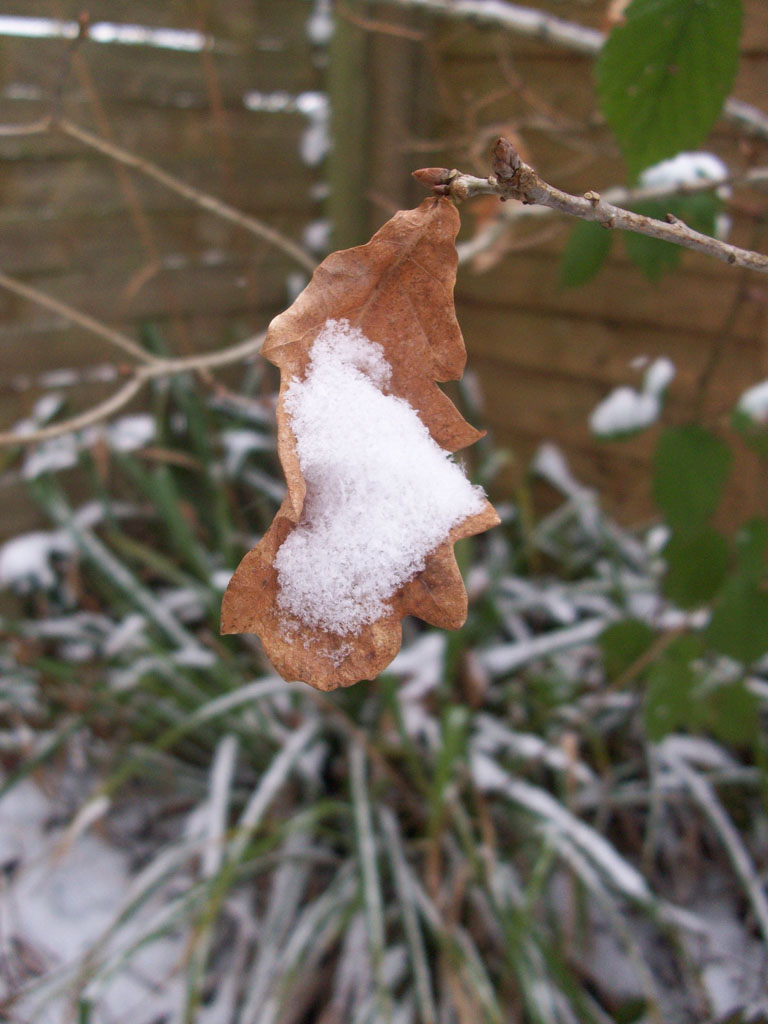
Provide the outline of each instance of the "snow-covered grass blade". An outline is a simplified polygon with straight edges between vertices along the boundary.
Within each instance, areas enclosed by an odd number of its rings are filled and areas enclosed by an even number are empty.
[[[270,383],[252,372],[240,394],[206,398],[191,378],[179,377],[156,391],[147,447],[123,444],[120,432],[66,449],[80,468],[77,500],[65,469],[41,463],[29,484],[51,525],[0,547],[0,867],[0,1018],[10,1021],[149,1024],[162,1019],[198,1024],[604,1024],[663,1020],[675,1024],[764,1011],[768,943],[765,746],[681,726],[657,743],[645,733],[643,658],[614,666],[604,637],[627,620],[661,638],[690,621],[661,597],[659,539],[624,530],[604,516],[597,495],[576,481],[556,449],[543,447],[532,468],[563,496],[552,513],[532,516],[530,495],[505,508],[500,529],[456,546],[471,596],[465,628],[450,635],[405,621],[403,650],[381,679],[327,695],[277,679],[253,638],[218,636],[220,596],[241,555],[266,529],[284,492],[275,459]],[[768,665],[751,665],[745,682],[764,722],[768,706]],[[700,666],[706,689],[728,684],[739,671],[725,657]],[[487,486],[501,458],[485,440],[473,479]]]

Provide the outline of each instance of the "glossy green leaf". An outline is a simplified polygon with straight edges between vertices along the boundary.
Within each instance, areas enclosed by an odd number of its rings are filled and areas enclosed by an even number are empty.
[[[596,68],[597,88],[605,118],[614,131],[633,177],[645,168],[680,151],[699,147],[717,118],[733,82],[737,66],[742,14],[741,0],[632,0],[624,13],[623,22],[614,28],[600,54]]]
[[[663,549],[663,555],[667,563],[667,570],[663,583],[665,595],[682,608],[695,608],[711,600],[723,584],[729,565],[730,556],[728,543],[725,537],[713,528],[705,527],[699,534],[673,534]]]
[[[731,452],[724,443],[708,431],[696,425],[666,429],[660,437],[655,454],[653,472],[653,493],[657,504],[675,533],[692,535],[700,532],[716,509],[730,468]]]
[[[613,232],[594,222],[588,221],[579,221],[573,228],[562,256],[560,267],[560,284],[566,287],[583,285],[596,275],[609,255],[613,239]]]

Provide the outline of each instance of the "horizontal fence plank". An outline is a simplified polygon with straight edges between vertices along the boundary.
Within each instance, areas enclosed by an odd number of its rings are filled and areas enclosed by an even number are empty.
[[[131,47],[99,47],[89,43],[82,55],[101,102],[126,101],[160,107],[205,108],[211,104],[211,92],[201,54],[166,50],[143,50],[140,55]],[[252,90],[297,93],[318,88],[319,77],[305,50],[295,51],[282,49],[258,53],[212,55],[211,60],[215,73],[215,88],[226,106],[241,107],[245,94]],[[41,39],[12,39],[0,37],[0,87],[11,94],[27,90],[30,95],[40,92],[44,98],[58,85],[63,45],[60,41]],[[65,98],[65,111],[71,102],[77,104],[82,94],[81,86],[74,80],[68,83]]]
[[[120,311],[119,320],[126,322],[158,317],[168,312],[170,301],[187,315],[225,312],[232,308],[278,306],[284,302],[287,290],[286,280],[293,267],[284,259],[277,259],[270,253],[254,254],[250,260],[229,259],[225,265],[207,266],[197,261],[171,269],[166,269],[148,279],[136,293],[129,296],[126,289],[131,273],[143,269],[139,264],[121,266],[113,260],[99,272],[69,271],[40,278],[27,278],[28,283],[98,319],[114,322],[116,309]],[[0,324],[24,316],[28,303],[17,296],[0,293]]]
[[[703,415],[718,420],[734,406],[740,394],[765,374],[763,350],[753,343],[715,337],[694,347],[688,339],[672,332],[608,327],[600,323],[520,314],[509,316],[474,311],[460,316],[467,344],[470,365],[484,381],[501,373],[510,378],[510,395],[514,395],[514,380],[516,373],[539,374],[558,401],[561,389],[566,387],[574,398],[580,396],[581,419],[586,419],[595,402],[595,386],[602,391],[597,400],[618,386],[642,387],[644,368],[630,365],[637,359],[670,358],[677,372],[668,392],[685,407],[695,407],[699,390],[703,388]],[[528,407],[509,402],[506,413],[511,423],[520,423],[528,418]],[[714,359],[716,372],[710,373],[710,360]]]
[[[684,332],[694,344],[697,337],[719,331],[726,323],[742,286],[742,276],[728,268],[715,279],[679,270],[653,284],[646,281],[635,267],[625,262],[609,261],[594,280],[581,287],[565,289],[558,286],[558,258],[535,249],[506,259],[485,274],[460,273],[456,289],[457,303],[466,306],[514,310],[603,321],[609,325],[646,326]],[[730,335],[748,340],[760,335],[765,308],[765,283],[755,274],[754,289],[739,307],[734,323],[728,327]]]
[[[110,213],[126,205],[113,162],[97,154],[82,152],[64,161],[22,161],[0,164],[0,219],[9,222],[27,217],[52,219],[60,212],[67,216]],[[273,148],[270,156],[249,150],[238,156],[229,173],[220,171],[207,152],[194,159],[166,159],[156,165],[182,183],[234,204],[245,212],[266,216],[272,211],[288,214],[311,205],[310,192],[316,179],[305,171],[298,162],[291,139],[284,139]],[[129,171],[143,206],[157,210],[194,209],[195,203],[139,172]]]
[[[113,0],[91,0],[85,5],[79,0],[13,0],[13,10],[4,13],[25,18],[76,21],[83,10],[87,10],[91,25],[101,22],[175,29],[202,30],[213,35],[216,40],[234,39],[257,48],[270,49],[291,44],[308,46],[305,25],[312,9],[305,0],[286,0],[262,2],[255,0],[227,0],[226,4],[208,0],[199,6],[201,17],[187,0]]]
[[[33,217],[12,220],[0,217],[0,265],[7,273],[24,276],[37,274],[54,275],[63,269],[99,272],[105,263],[113,259],[126,268],[135,267],[158,258],[159,266],[178,267],[184,264],[214,265],[231,261],[233,255],[264,251],[267,244],[234,226],[225,224],[203,211],[188,207],[169,210],[143,207],[155,245],[154,249],[148,248],[129,210],[119,206],[100,213],[73,215],[64,219]],[[285,214],[270,216],[269,223],[283,232],[288,239],[300,240],[303,226],[313,211],[311,206],[305,204]]]

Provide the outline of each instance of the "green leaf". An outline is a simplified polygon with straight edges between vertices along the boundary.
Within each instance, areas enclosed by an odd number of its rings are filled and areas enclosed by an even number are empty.
[[[740,527],[734,538],[737,558],[740,574],[757,582],[762,578],[766,568],[766,552],[768,548],[768,520],[755,516]]]
[[[731,426],[742,438],[749,447],[764,459],[768,454],[768,424],[755,418],[745,411],[737,407],[733,410],[731,418]]]
[[[697,195],[672,197],[668,200],[652,200],[637,204],[632,208],[636,212],[661,221],[670,213],[696,230],[709,235],[714,234],[716,216],[721,204],[715,193],[704,193]],[[624,232],[624,241],[628,256],[637,267],[652,281],[658,280],[664,273],[675,268],[680,260],[682,250],[680,246],[633,232]]]
[[[680,151],[699,147],[717,118],[735,77],[742,12],[740,0],[633,0],[624,13],[624,21],[611,32],[596,65],[597,88],[604,116],[615,133],[633,177],[645,168]]]
[[[753,662],[768,652],[768,594],[760,590],[756,581],[747,575],[740,574],[729,580],[714,611],[706,632],[707,640],[714,649],[746,665]]]
[[[695,608],[712,599],[722,585],[729,565],[729,547],[726,538],[712,527],[705,527],[699,534],[673,534],[663,549],[663,555],[667,563],[667,572],[664,579],[664,591],[667,597],[682,608]]]
[[[646,1000],[638,997],[639,998],[631,998],[621,1004],[614,1012],[614,1018],[615,1024],[634,1024],[647,1018],[648,1014],[648,1004]]]
[[[634,619],[628,619],[609,625],[598,638],[602,652],[606,675],[610,680],[620,676],[642,656],[650,648],[655,636],[654,631],[644,622]]]
[[[722,741],[736,745],[752,743],[758,733],[760,704],[758,697],[748,689],[742,679],[731,683],[719,686],[708,695],[699,715],[702,723],[713,735]]]
[[[644,714],[645,729],[649,739],[655,742],[681,727],[690,726],[695,718],[694,691],[698,681],[692,663],[701,653],[701,644],[697,637],[686,635],[671,643],[664,653],[649,669]]]
[[[579,221],[572,230],[560,263],[560,282],[562,286],[569,287],[583,285],[596,275],[609,255],[613,238],[613,232],[594,222],[588,221]]]
[[[655,500],[673,531],[681,535],[699,533],[715,511],[730,468],[731,454],[727,446],[710,432],[696,425],[667,429],[660,436],[655,455],[653,473],[653,491]]]

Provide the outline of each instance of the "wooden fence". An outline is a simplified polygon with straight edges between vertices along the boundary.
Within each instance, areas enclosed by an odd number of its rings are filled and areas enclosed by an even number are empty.
[[[310,225],[321,239],[324,217],[331,216],[337,246],[361,241],[396,209],[421,198],[408,173],[414,167],[437,164],[484,171],[489,142],[497,132],[514,132],[539,170],[557,185],[578,192],[619,182],[623,172],[607,132],[596,120],[590,59],[466,22],[441,21],[381,4],[345,3],[329,48],[324,44],[321,0],[243,0],[153,3],[148,0],[16,0],[0,25],[0,124],[25,123],[45,115],[58,88],[69,118],[300,240]],[[568,225],[554,225],[534,245],[523,232],[513,238],[513,249],[482,274],[468,265],[460,274],[456,300],[473,367],[485,387],[489,425],[514,457],[499,486],[509,492],[519,485],[531,454],[543,439],[559,443],[580,479],[601,489],[614,511],[634,521],[649,514],[648,471],[653,435],[622,444],[597,443],[588,432],[587,415],[612,387],[640,379],[629,363],[638,357],[669,356],[678,367],[667,411],[672,421],[684,421],[698,406],[709,423],[725,426],[732,403],[746,386],[768,376],[766,281],[685,253],[680,271],[656,284],[648,283],[627,260],[617,238],[611,261],[595,281],[577,290],[558,287],[558,263]],[[132,333],[151,319],[179,353],[222,346],[263,327],[285,304],[297,267],[273,248],[55,131],[33,136],[0,135],[0,269]],[[60,318],[0,290],[0,355],[3,428],[27,413],[40,389],[22,386],[51,368],[92,366],[113,359],[113,353]],[[762,0],[748,0],[742,65],[733,94],[768,111],[768,30]],[[768,248],[764,195],[739,192],[732,238],[751,247]],[[767,161],[768,145],[720,124],[714,144],[735,169]],[[742,452],[730,499],[733,516],[758,506],[763,486],[757,466]],[[95,40],[82,45],[61,88],[67,40],[53,37],[85,7],[99,29]],[[20,487],[7,472],[0,482],[1,533],[11,533],[32,521]],[[606,5],[553,1],[547,6],[559,16],[599,26]],[[143,42],[110,41],[124,25],[183,30],[184,36],[144,35]],[[68,392],[74,408],[104,397],[110,385],[88,384]],[[322,163],[324,94],[331,94],[333,151]],[[481,202],[462,211],[466,238],[492,210]]]

